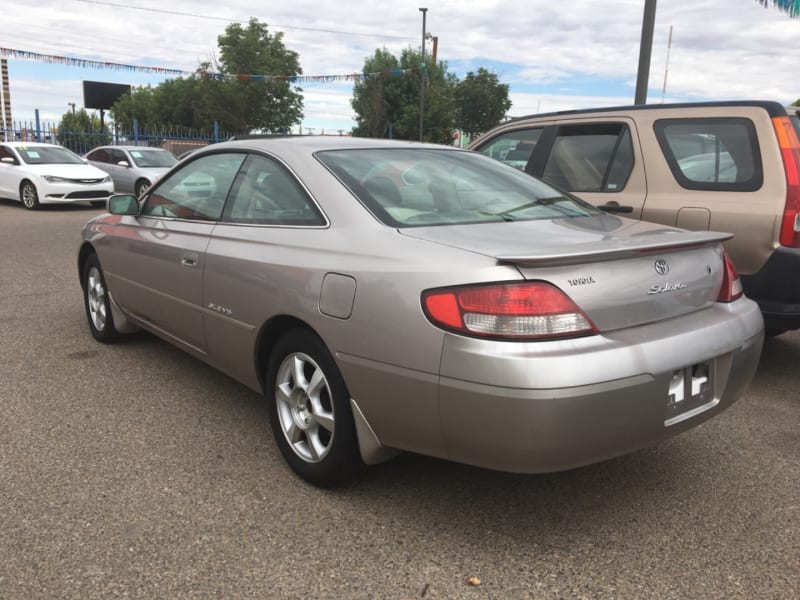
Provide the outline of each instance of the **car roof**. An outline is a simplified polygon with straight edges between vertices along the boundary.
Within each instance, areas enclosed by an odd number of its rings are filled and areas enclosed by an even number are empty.
[[[294,152],[308,154],[324,150],[349,149],[404,148],[431,149],[440,149],[458,151],[455,147],[436,144],[399,140],[364,138],[348,136],[278,136],[266,138],[254,138],[216,143],[197,150],[197,154],[212,152],[225,149],[241,149],[271,152]]]
[[[512,118],[507,122],[511,123],[534,118],[553,117],[568,115],[574,115],[604,113],[674,109],[684,109],[708,107],[735,107],[748,106],[764,108],[771,117],[778,116],[785,116],[787,112],[785,107],[780,103],[775,101],[753,100],[734,100],[728,101],[691,102],[683,103],[666,103],[601,107],[558,111],[554,112],[533,114]]]
[[[54,147],[65,148],[59,144],[44,142],[13,141],[4,142],[0,141],[4,145],[14,147],[39,146]]]
[[[146,146],[128,145],[105,145],[93,148],[90,152],[97,150],[104,149],[119,149],[131,151],[132,150],[149,150],[169,152],[163,148],[157,147]]]

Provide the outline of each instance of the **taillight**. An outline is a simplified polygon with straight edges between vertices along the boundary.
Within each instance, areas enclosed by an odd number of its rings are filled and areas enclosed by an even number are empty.
[[[723,280],[717,300],[719,302],[731,302],[742,296],[743,290],[740,278],[737,270],[733,262],[730,258],[726,251],[723,254],[724,263]]]
[[[563,292],[553,285],[543,282],[523,282],[443,288],[425,291],[422,295],[422,304],[425,314],[432,323],[444,329],[467,335],[487,338],[520,340],[553,338],[593,334],[597,332],[596,327],[576,304]]]
[[[787,190],[786,200],[780,235],[780,243],[785,246],[794,247],[800,247],[800,142],[790,117],[774,117],[772,120],[782,156],[784,168],[786,174]]]

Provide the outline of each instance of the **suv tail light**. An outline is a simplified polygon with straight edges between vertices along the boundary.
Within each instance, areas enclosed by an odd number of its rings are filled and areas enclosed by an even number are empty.
[[[731,302],[742,296],[743,292],[742,284],[737,270],[733,262],[730,258],[727,252],[723,252],[724,266],[723,279],[720,291],[717,300],[719,302]]]
[[[772,119],[783,160],[784,168],[786,174],[787,190],[786,201],[780,235],[780,243],[785,246],[794,247],[800,247],[800,141],[790,117],[775,117]]]
[[[548,339],[597,333],[596,327],[576,304],[563,292],[553,285],[543,282],[522,282],[443,288],[425,291],[422,295],[422,305],[427,318],[435,325],[444,329],[466,335],[495,339],[521,340]]]

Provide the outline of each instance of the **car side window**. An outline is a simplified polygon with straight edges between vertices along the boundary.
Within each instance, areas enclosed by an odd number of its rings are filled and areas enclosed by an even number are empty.
[[[578,192],[618,192],[623,190],[632,171],[634,162],[631,135],[627,125],[619,123],[597,123],[593,124],[568,125],[559,127],[542,174],[542,179],[566,190]]]
[[[218,220],[221,216],[231,186],[246,157],[245,153],[221,153],[202,156],[192,161],[162,180],[145,197],[145,203],[140,215],[201,220]]]
[[[524,170],[542,133],[543,128],[534,128],[522,129],[500,135],[492,139],[486,144],[479,147],[477,151],[519,169]]]
[[[130,165],[130,160],[122,150],[114,149],[109,150],[110,156],[110,162],[115,165],[122,161],[127,161]]]
[[[104,149],[99,149],[93,151],[86,155],[87,160],[106,163],[110,162],[110,158],[108,152]]]
[[[258,155],[250,155],[236,178],[223,220],[236,223],[294,226],[321,226],[327,223],[314,203],[295,178],[282,166],[272,159]]]
[[[13,160],[16,164],[17,160],[14,155],[8,148],[4,146],[0,146],[0,159],[7,158],[13,159]]]
[[[755,129],[752,122],[745,118],[694,118],[690,119],[661,119],[654,123],[655,132],[662,151],[677,182],[686,189],[729,191],[754,191],[762,187],[763,173]]]

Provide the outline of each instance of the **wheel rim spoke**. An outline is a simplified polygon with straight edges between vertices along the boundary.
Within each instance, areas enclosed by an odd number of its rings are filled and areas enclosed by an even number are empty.
[[[320,438],[318,428],[315,428],[306,432],[306,435],[308,443],[308,450],[312,460],[316,462],[326,455],[329,448],[323,444]]]
[[[308,382],[305,377],[304,369],[306,362],[299,356],[295,355],[293,362],[293,370],[295,386],[305,391],[308,387]]]
[[[333,413],[325,410],[322,405],[319,399],[312,399],[312,413],[315,423],[331,433],[333,433],[335,424]]]

